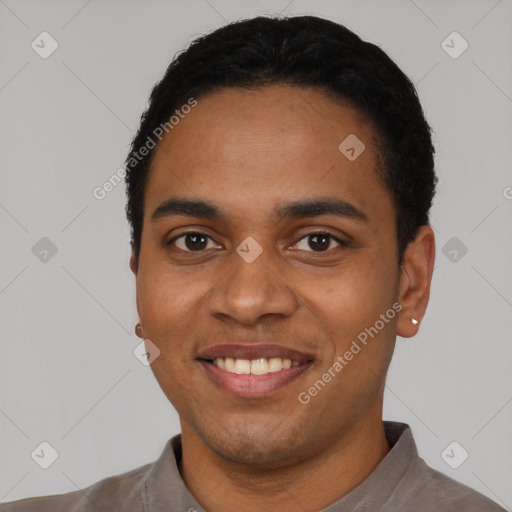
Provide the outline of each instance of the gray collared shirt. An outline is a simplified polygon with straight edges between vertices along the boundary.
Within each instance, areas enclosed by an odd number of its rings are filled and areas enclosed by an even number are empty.
[[[478,512],[506,512],[503,508],[479,493],[431,468],[420,458],[409,426],[402,423],[384,421],[384,427],[391,449],[377,467],[363,482],[342,498],[326,508],[322,512]],[[178,463],[181,457],[181,436],[177,435],[168,441],[161,456],[156,461],[123,474],[104,479],[82,490],[59,495],[30,498],[0,505],[0,512],[205,512],[186,487],[180,475]]]

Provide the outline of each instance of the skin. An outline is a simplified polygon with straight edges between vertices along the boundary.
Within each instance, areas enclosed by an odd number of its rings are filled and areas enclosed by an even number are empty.
[[[376,132],[360,112],[344,103],[327,98],[321,91],[278,85],[255,90],[225,89],[198,99],[198,104],[157,146],[145,193],[145,208],[140,257],[131,256],[130,266],[136,277],[138,310],[143,338],[151,340],[162,351],[151,367],[162,389],[179,414],[182,431],[183,457],[180,470],[186,486],[208,511],[260,511],[263,498],[266,511],[319,510],[336,501],[360,484],[389,452],[381,417],[385,379],[397,336],[413,337],[420,326],[411,323],[413,317],[421,321],[428,303],[435,251],[433,230],[425,225],[407,247],[402,268],[398,264],[394,207],[390,194],[377,174]],[[314,355],[314,364],[298,378],[265,398],[241,398],[227,392],[211,381],[196,358],[198,349],[224,342],[254,343],[262,341],[284,345]],[[367,221],[326,215],[276,222],[272,212],[278,204],[328,197],[339,197],[366,214]],[[364,330],[376,322],[395,302],[402,305],[401,311],[305,406],[298,401],[298,393],[308,390]],[[152,212],[170,196],[214,202],[225,214],[223,221],[175,215],[151,221]],[[355,161],[349,161],[337,147],[350,134],[356,134],[367,148]],[[248,235],[255,239],[264,251],[253,263],[247,263],[235,250]],[[199,251],[184,236],[167,247],[165,242],[187,230],[203,233],[210,237]],[[319,249],[310,240],[321,229],[348,242],[346,248],[332,239]]]

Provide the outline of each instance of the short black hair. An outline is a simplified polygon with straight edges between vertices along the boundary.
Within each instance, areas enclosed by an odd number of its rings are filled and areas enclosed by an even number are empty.
[[[204,95],[225,88],[256,88],[277,84],[320,89],[330,97],[343,100],[359,110],[373,124],[379,139],[379,173],[391,195],[396,213],[398,261],[401,265],[406,245],[414,239],[420,226],[429,225],[429,212],[435,192],[437,180],[434,169],[434,150],[431,137],[431,129],[426,120],[414,85],[384,51],[374,44],[365,41],[341,24],[313,16],[279,17],[261,16],[231,23],[193,41],[187,49],[178,53],[168,67],[164,76],[154,87],[125,163],[127,192],[126,214],[131,227],[131,247],[137,262],[139,258],[144,214],[144,194],[155,146],[153,136],[162,132],[161,126],[170,127],[169,120],[177,110]],[[144,146],[151,148],[141,157],[140,148]]]

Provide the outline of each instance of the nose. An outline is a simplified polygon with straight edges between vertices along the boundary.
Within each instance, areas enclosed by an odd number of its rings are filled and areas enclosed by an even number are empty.
[[[264,252],[255,261],[248,263],[235,252],[231,256],[233,260],[231,269],[223,279],[215,285],[209,293],[206,300],[209,314],[225,320],[229,320],[245,325],[253,325],[258,323],[263,317],[267,318],[272,316],[281,317],[291,317],[296,311],[299,305],[298,299],[281,277],[277,268],[271,268],[270,263]]]

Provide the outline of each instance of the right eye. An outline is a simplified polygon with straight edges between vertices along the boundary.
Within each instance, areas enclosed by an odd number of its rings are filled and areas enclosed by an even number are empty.
[[[168,247],[174,244],[181,250],[187,252],[200,252],[203,250],[208,248],[208,240],[214,242],[212,238],[205,234],[200,232],[193,232],[189,232],[183,233],[169,240],[166,244]]]

